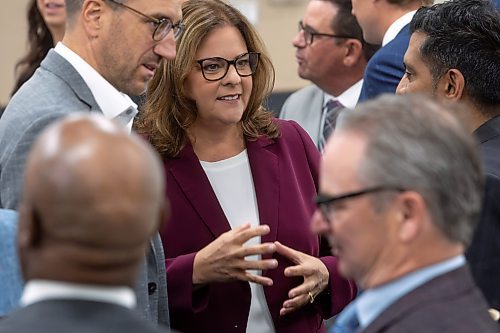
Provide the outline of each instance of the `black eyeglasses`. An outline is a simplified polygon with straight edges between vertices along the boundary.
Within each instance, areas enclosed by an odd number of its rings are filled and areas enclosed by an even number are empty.
[[[340,35],[323,33],[319,33],[314,31],[310,28],[304,25],[302,21],[299,21],[298,26],[298,30],[299,32],[303,31],[304,35],[304,39],[307,45],[311,45],[314,41],[314,37],[325,37],[332,38],[357,39],[356,37],[344,35]]]
[[[375,186],[362,190],[358,191],[350,192],[336,196],[318,195],[315,200],[316,205],[322,214],[323,219],[326,221],[330,221],[330,218],[333,204],[342,200],[356,197],[371,193],[383,191],[397,191],[402,192],[407,190],[400,187],[390,186]]]
[[[234,66],[239,76],[244,77],[250,76],[254,74],[258,65],[260,53],[254,52],[249,52],[238,56],[232,60],[228,60],[220,57],[207,58],[196,61],[200,66],[204,78],[209,81],[217,81],[223,79],[227,74],[230,65]]]
[[[133,8],[126,5],[115,0],[108,0],[115,4],[131,11],[147,19],[151,23],[155,26],[152,36],[154,41],[160,41],[164,39],[172,29],[174,36],[176,40],[181,34],[185,28],[184,24],[181,22],[175,24],[168,18],[164,18],[158,19],[145,14]]]

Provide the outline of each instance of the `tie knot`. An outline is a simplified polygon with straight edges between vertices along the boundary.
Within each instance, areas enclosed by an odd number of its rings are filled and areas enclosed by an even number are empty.
[[[330,99],[326,104],[326,108],[329,110],[331,110],[337,108],[343,107],[343,105],[337,100]]]

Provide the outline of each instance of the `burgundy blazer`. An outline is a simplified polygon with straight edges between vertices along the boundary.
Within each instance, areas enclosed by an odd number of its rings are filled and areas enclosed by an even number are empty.
[[[321,321],[339,312],[356,295],[356,286],[338,275],[336,258],[332,256],[327,243],[311,232],[310,220],[315,208],[313,197],[317,194],[319,152],[305,131],[296,122],[277,120],[282,135],[274,140],[263,137],[246,143],[248,156],[256,193],[260,223],[269,225],[270,233],[262,238],[262,242],[279,241],[283,244],[308,254],[320,257],[330,272],[330,282],[326,290],[317,297],[315,304],[309,304],[294,313],[281,317],[279,311],[290,290],[302,283],[302,278],[289,278],[284,276],[284,269],[293,264],[287,259],[275,253],[271,256],[278,260],[278,268],[262,272],[275,281],[272,287],[263,287],[276,332],[296,333],[325,332]],[[194,291],[192,283],[193,260],[196,253],[223,233],[230,230],[230,226],[203,169],[191,145],[187,144],[177,158],[164,160],[167,179],[167,194],[171,207],[171,217],[160,230],[165,250],[170,314],[172,327],[183,332],[246,332],[246,328],[251,298],[249,282],[240,281],[210,284]]]

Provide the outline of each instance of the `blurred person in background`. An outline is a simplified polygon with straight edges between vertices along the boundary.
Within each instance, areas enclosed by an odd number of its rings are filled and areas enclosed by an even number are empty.
[[[16,65],[16,82],[14,88],[11,93],[12,96],[33,74],[47,54],[49,50],[62,40],[65,32],[66,15],[65,0],[31,0],[28,6],[27,20],[28,24],[28,52]]]
[[[409,23],[418,8],[424,5],[431,5],[434,0],[352,0],[352,13],[356,18],[363,31],[364,38],[367,42],[382,45],[381,49],[377,51],[368,63],[365,72],[363,85],[359,101],[361,102],[375,97],[380,94],[387,93],[395,93],[400,80],[403,77],[405,69],[403,63],[403,58],[409,43],[410,36],[409,29]]]
[[[293,40],[298,64],[298,75],[304,79],[309,80],[314,83],[292,94],[285,102],[281,110],[280,119],[296,120],[308,133],[321,152],[327,139],[333,130],[336,118],[343,108],[354,108],[359,98],[363,81],[363,76],[367,62],[379,47],[364,42],[361,28],[352,14],[352,7],[351,0],[312,0],[308,3],[303,17],[299,24],[299,31]]]

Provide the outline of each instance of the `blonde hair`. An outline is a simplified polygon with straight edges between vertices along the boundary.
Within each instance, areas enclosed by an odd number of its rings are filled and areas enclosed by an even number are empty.
[[[187,140],[186,130],[193,124],[197,116],[195,101],[188,97],[183,84],[195,64],[195,56],[198,49],[209,33],[215,29],[225,26],[232,26],[239,30],[250,52],[257,52],[261,54],[258,66],[253,78],[253,86],[249,102],[242,116],[241,125],[244,136],[252,140],[264,135],[270,138],[275,138],[279,136],[279,131],[271,113],[262,106],[264,99],[271,93],[274,83],[274,69],[265,49],[264,44],[251,24],[239,11],[223,1],[217,0],[193,0],[184,2],[182,10],[183,20],[187,28],[177,41],[177,57],[173,60],[164,59],[148,86],[146,103],[136,126],[139,133],[146,135],[151,143],[162,156],[170,158],[177,156]]]

